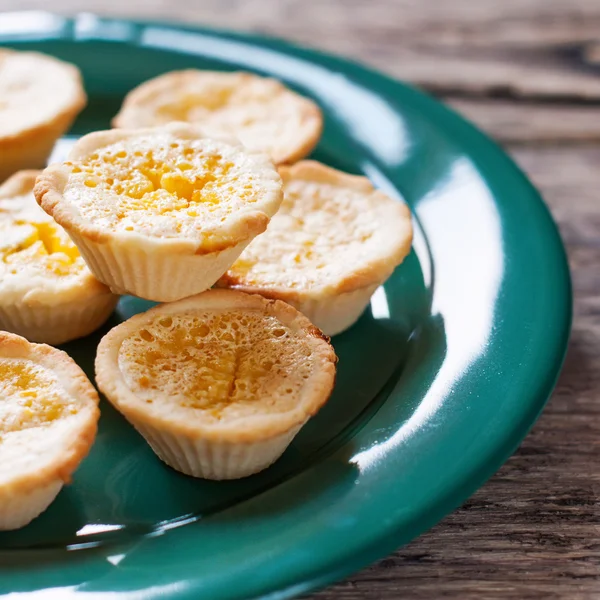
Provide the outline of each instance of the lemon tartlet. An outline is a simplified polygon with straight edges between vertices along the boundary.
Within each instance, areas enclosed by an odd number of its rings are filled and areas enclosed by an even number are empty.
[[[47,508],[87,454],[95,438],[99,414],[97,393],[83,372],[66,353],[46,345],[32,344],[22,337],[0,331],[0,397],[2,401],[0,408],[0,530],[17,529],[27,524]]]
[[[55,142],[71,125],[76,116],[86,104],[86,96],[82,86],[80,74],[75,66],[44,54],[0,49],[0,95],[2,99],[0,106],[0,182],[19,169],[43,167]]]
[[[96,378],[99,388],[113,405],[131,422],[165,463],[186,474],[209,479],[233,479],[247,476],[265,469],[280,456],[303,425],[328,400],[334,384],[336,356],[327,339],[303,315],[285,303],[229,290],[211,290],[179,302],[161,305],[134,317],[111,330],[101,341],[96,360]]]
[[[10,177],[0,188],[0,328],[23,336],[31,341],[58,344],[87,335],[102,325],[112,313],[118,298],[92,275],[67,234],[37,204],[32,192],[38,171],[21,171]]]
[[[367,178],[347,174],[313,161],[302,161],[293,166],[279,168],[284,184],[284,201],[265,234],[255,240],[220,280],[218,285],[285,301],[296,307],[327,335],[335,335],[350,327],[361,315],[377,287],[384,283],[409,252],[412,238],[410,211],[403,203],[393,200],[373,187]]]
[[[117,293],[127,293],[154,301],[173,301],[206,290],[222,275],[254,237],[263,232],[282,201],[282,186],[280,176],[266,155],[249,151],[230,138],[209,135],[202,129],[188,124],[173,123],[162,128],[134,130],[112,130],[87,134],[74,145],[66,163],[48,166],[38,178],[34,193],[40,205],[69,233],[95,276]]]
[[[320,109],[314,102],[292,91],[276,80],[244,72],[221,72],[194,70],[186,70],[167,73],[143,83],[128,94],[120,111],[113,121],[115,127],[152,127],[174,121],[184,121],[212,127],[232,134],[249,148],[266,152],[276,164],[295,162],[309,154],[319,140],[322,129],[322,117]]]

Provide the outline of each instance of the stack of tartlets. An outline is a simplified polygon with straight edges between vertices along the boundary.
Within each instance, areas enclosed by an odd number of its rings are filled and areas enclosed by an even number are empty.
[[[327,336],[340,333],[356,322],[372,295],[409,253],[412,233],[409,209],[374,188],[366,178],[344,173],[303,158],[317,145],[323,125],[319,107],[275,81],[246,73],[222,73],[191,70],[165,74],[138,87],[128,95],[110,130],[90,133],[76,142],[65,162],[51,165],[41,172],[25,171],[12,175],[0,188],[0,328],[14,333],[0,333],[0,387],[12,410],[7,418],[0,416],[0,458],[11,455],[10,439],[23,451],[27,465],[34,464],[39,448],[53,444],[51,466],[34,470],[18,485],[0,473],[0,528],[20,527],[46,508],[88,449],[94,438],[97,397],[90,383],[64,353],[31,342],[61,343],[88,334],[106,322],[121,293],[165,303],[114,327],[101,340],[96,359],[96,380],[101,391],[144,437],[162,461],[184,474],[216,480],[250,476],[275,462],[308,419],[328,400],[334,385],[337,358]],[[4,56],[5,64],[45,60],[69,84],[44,112],[53,143],[86,102],[75,67],[42,56],[10,52]],[[4,177],[21,167],[39,167],[52,146],[45,141],[44,149],[8,164]],[[76,449],[66,448],[53,432],[69,426]],[[23,116],[23,139],[34,126]],[[38,91],[44,82],[33,82],[31,88]],[[0,88],[4,77],[0,59]]]

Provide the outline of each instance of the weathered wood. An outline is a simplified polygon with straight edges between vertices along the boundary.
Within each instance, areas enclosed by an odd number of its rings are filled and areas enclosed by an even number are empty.
[[[568,249],[576,298],[574,329],[568,358],[552,401],[516,455],[466,505],[409,546],[345,581],[311,597],[316,600],[477,599],[587,600],[600,597],[600,200],[600,1],[596,0],[369,0],[205,0],[198,2],[182,0],[54,0],[51,9],[73,14],[82,10],[147,19],[181,20],[273,34],[359,59],[438,93],[501,140],[520,143],[508,148],[541,189],[560,225]],[[0,10],[48,9],[47,0],[0,0]]]
[[[506,143],[515,142],[528,144],[562,142],[590,142],[600,140],[600,106],[530,102],[517,103],[513,100],[500,99],[446,97],[447,103],[499,140]]]
[[[439,94],[450,95],[490,96],[520,99],[530,99],[552,101],[594,102],[600,100],[600,76],[594,67],[585,63],[576,51],[575,55],[557,56],[531,53],[526,51],[490,50],[467,48],[454,49],[449,47],[426,48],[406,50],[398,56],[393,72],[398,76]]]

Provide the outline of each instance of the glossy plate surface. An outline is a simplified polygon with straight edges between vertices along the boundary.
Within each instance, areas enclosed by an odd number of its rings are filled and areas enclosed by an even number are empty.
[[[75,63],[82,69],[90,103],[73,128],[72,136],[108,127],[125,93],[140,82],[168,70],[192,67],[227,70],[244,69],[274,76],[320,103],[326,118],[325,132],[314,157],[341,169],[366,175],[391,195],[408,202],[415,216],[415,250],[373,299],[372,304],[356,326],[333,341],[340,358],[338,383],[332,400],[302,432],[274,468],[244,481],[218,483],[193,480],[164,467],[127,423],[103,401],[98,441],[73,481],[46,513],[22,531],[0,534],[0,592],[52,592],[57,599],[102,597],[198,599],[287,598],[331,582],[382,556],[424,531],[461,503],[498,468],[515,449],[540,412],[553,387],[563,358],[570,326],[571,296],[568,269],[559,235],[541,198],[505,154],[477,130],[433,99],[387,77],[347,61],[264,38],[180,27],[104,20],[85,14],[73,20],[42,13],[2,15],[0,44],[45,52]],[[65,347],[91,376],[96,343],[108,327],[148,305],[125,297],[110,325],[95,335]]]

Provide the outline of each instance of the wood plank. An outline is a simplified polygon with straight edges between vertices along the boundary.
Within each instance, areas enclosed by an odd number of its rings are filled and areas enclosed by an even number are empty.
[[[600,106],[585,106],[569,104],[549,104],[530,102],[517,102],[505,99],[467,98],[458,98],[450,96],[447,100],[448,104],[497,139],[505,143],[553,143],[559,141],[564,143],[581,142],[591,142],[600,140]]]
[[[569,32],[580,31],[580,36],[597,35],[598,31],[593,28],[594,19],[600,19],[600,6],[596,0],[507,0],[501,2],[494,0],[454,0],[450,2],[424,2],[420,0],[375,0],[371,2],[360,0],[314,0],[308,7],[305,0],[204,0],[200,3],[187,0],[131,0],[127,3],[117,0],[54,0],[50,9],[66,14],[74,14],[84,11],[142,19],[174,19],[246,29],[298,32],[318,38],[317,32],[348,38],[353,34],[366,31],[372,38],[382,31],[400,31],[404,36],[421,37],[423,31],[433,33],[456,30],[472,35],[476,39],[492,36],[507,41],[512,45],[516,38],[528,44],[532,36],[530,29],[542,30],[553,39],[565,39],[560,32],[567,28]],[[50,10],[46,0],[0,0],[0,10]]]
[[[486,50],[463,47],[456,49],[444,47],[424,47],[397,52],[392,74],[439,94],[466,96],[488,96],[545,101],[566,101],[591,103],[600,99],[600,73],[591,65],[586,65],[577,53],[564,55],[548,53],[491,49]]]

